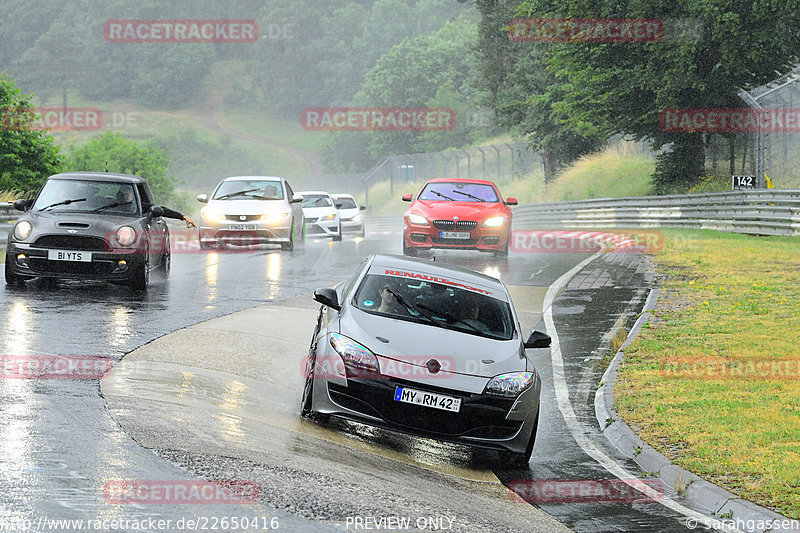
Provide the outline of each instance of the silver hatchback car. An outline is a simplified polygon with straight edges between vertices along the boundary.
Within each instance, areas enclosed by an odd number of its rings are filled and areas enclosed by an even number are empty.
[[[370,255],[348,281],[335,288],[316,289],[314,299],[322,304],[305,367],[306,380],[300,413],[324,422],[331,415],[393,430],[499,451],[506,465],[528,464],[538,428],[541,380],[525,349],[550,347],[550,336],[534,330],[524,338],[508,291],[501,281],[467,269],[393,255]]]
[[[285,250],[292,250],[296,245],[304,243],[305,233],[305,222],[300,204],[304,197],[295,193],[284,178],[268,176],[239,176],[225,178],[216,187],[210,198],[205,193],[197,196],[199,202],[207,204],[201,211],[199,230],[199,237],[201,248],[208,249],[229,245],[278,244]]]

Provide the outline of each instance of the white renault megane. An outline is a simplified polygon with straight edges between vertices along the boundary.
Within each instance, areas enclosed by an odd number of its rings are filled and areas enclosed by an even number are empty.
[[[534,329],[524,338],[507,288],[499,280],[466,269],[394,255],[374,255],[366,258],[349,280],[336,288],[316,289],[314,299],[322,304],[305,368],[306,378],[301,409],[303,415],[323,421],[332,415],[398,431],[500,451],[505,462],[525,465],[530,459],[537,432],[541,381],[525,349],[549,347],[551,337]]]

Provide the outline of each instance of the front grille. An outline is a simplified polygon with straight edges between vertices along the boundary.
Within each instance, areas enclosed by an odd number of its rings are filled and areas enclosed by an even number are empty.
[[[80,262],[58,261],[51,261],[43,258],[31,257],[28,261],[32,271],[41,273],[62,274],[87,275],[106,275],[111,273],[115,267],[115,263],[108,261]]]
[[[466,246],[472,246],[477,245],[478,239],[450,239],[435,237],[430,237],[434,245],[443,245]]]
[[[107,251],[111,249],[110,245],[103,238],[97,237],[74,235],[45,235],[37,239],[32,245],[33,247],[50,249],[87,250],[100,251]]]
[[[227,221],[245,222],[261,220],[262,215],[225,215]],[[244,216],[244,219],[240,218]]]
[[[433,220],[433,226],[437,229],[445,231],[471,231],[477,227],[477,221],[461,220],[457,221],[449,220]]]

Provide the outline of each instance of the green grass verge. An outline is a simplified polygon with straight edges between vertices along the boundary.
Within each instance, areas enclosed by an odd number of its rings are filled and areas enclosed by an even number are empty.
[[[800,321],[800,242],[797,237],[754,237],[709,231],[668,230],[663,230],[666,246],[654,257],[659,270],[665,275],[661,297],[651,320],[627,351],[615,391],[616,407],[623,419],[646,441],[677,464],[743,497],[796,519],[800,518]],[[746,362],[767,361],[770,369],[762,375]],[[740,373],[722,372],[726,365],[744,370]],[[683,361],[682,367],[670,367],[667,361]],[[700,357],[703,364],[694,367]]]

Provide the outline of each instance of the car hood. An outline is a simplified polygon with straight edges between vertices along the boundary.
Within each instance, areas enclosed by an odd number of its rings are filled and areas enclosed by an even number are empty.
[[[225,214],[234,215],[242,215],[261,214],[272,211],[281,210],[285,212],[290,209],[283,200],[268,200],[246,199],[240,200],[212,200],[207,204]]]
[[[324,207],[306,207],[302,208],[304,215],[309,218],[319,217],[327,215],[333,213],[337,213],[336,207],[330,206],[326,206]]]
[[[131,225],[140,230],[142,217],[120,216],[107,214],[79,213],[57,213],[37,211],[30,211],[19,217],[19,220],[28,220],[34,226],[28,242],[32,242],[37,236],[51,234],[71,234],[67,232],[74,231],[74,235],[86,235],[107,238],[122,225]]]
[[[508,372],[526,371],[527,363],[522,345],[518,338],[506,341],[491,339],[420,323],[394,319],[371,314],[349,306],[340,318],[340,333],[355,340],[383,359],[390,359],[423,368],[427,361],[433,358],[440,362],[443,372],[485,378]],[[378,337],[390,341],[384,343]]]
[[[432,219],[451,219],[455,216],[462,220],[473,220],[480,221],[487,217],[506,213],[504,204],[500,203],[461,201],[441,201],[417,200],[408,211],[419,214]]]
[[[345,218],[351,218],[360,213],[360,210],[357,208],[349,208],[347,209],[340,209],[338,210],[340,217]]]

